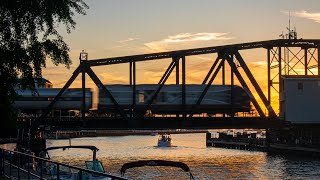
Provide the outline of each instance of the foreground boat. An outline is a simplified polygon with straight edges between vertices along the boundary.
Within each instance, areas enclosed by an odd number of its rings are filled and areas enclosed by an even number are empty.
[[[194,180],[195,179],[193,175],[190,170],[190,169],[187,164],[180,162],[171,161],[159,160],[140,160],[142,161],[138,161],[126,163],[121,167],[120,172],[123,177],[127,169],[138,167],[149,166],[165,166],[176,167],[180,168],[189,174],[190,178],[190,180]]]
[[[41,152],[39,156],[50,160],[50,157],[48,151],[52,150],[61,149],[63,150],[68,149],[87,149],[92,150],[93,154],[92,159],[92,161],[85,161],[85,164],[87,169],[99,172],[105,173],[104,167],[103,166],[101,162],[96,159],[96,153],[99,149],[94,146],[58,146],[56,147],[51,147],[47,148]],[[80,178],[79,172],[72,172],[70,168],[68,167],[63,166],[59,166],[59,171],[60,179],[77,180]],[[57,178],[57,175],[58,169],[56,164],[47,163],[42,165],[42,171],[48,176],[52,178]],[[104,177],[97,175],[89,173],[84,173],[84,172],[80,175],[82,175],[82,179],[95,180],[106,180],[111,178]]]

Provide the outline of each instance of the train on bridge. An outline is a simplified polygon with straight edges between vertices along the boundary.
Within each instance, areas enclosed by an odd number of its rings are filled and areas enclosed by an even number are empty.
[[[135,113],[139,113],[144,114],[151,111],[154,114],[174,114],[192,111],[193,113],[197,114],[206,113],[210,115],[221,113],[230,114],[240,112],[248,112],[252,109],[250,103],[250,98],[246,91],[241,86],[221,85],[211,85],[204,97],[199,105],[196,105],[199,98],[204,90],[206,85],[191,84],[186,86],[185,105],[182,104],[182,85],[164,85],[156,97],[150,102],[159,85],[155,84],[146,84],[136,85],[135,102],[133,102],[133,88],[129,85],[107,85],[106,86],[118,104],[120,108],[129,113],[134,104]],[[15,101],[14,106],[22,111],[38,111],[45,110],[61,89],[57,88],[41,88],[34,92],[27,90],[19,90],[17,91],[19,98]],[[114,114],[117,112],[118,108],[104,92],[99,90],[98,95],[94,95],[95,91],[87,88],[85,91],[85,110],[88,111],[93,109],[93,97],[97,97],[97,104],[96,112]],[[61,96],[53,107],[54,110],[77,110],[81,109],[82,103],[82,88],[69,88]]]

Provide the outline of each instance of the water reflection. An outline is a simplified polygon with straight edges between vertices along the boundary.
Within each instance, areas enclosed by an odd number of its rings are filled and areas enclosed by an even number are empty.
[[[320,178],[320,161],[312,159],[299,158],[295,157],[295,159],[281,156],[269,155],[263,152],[252,152],[239,150],[216,148],[207,148],[205,144],[205,134],[188,134],[184,135],[172,135],[173,143],[174,147],[165,147],[159,148],[154,146],[157,144],[157,136],[134,136],[84,138],[72,139],[72,145],[94,145],[100,149],[97,154],[97,158],[102,161],[105,167],[106,171],[120,176],[120,169],[123,164],[131,161],[157,159],[162,160],[180,161],[188,164],[196,179],[273,179]],[[189,179],[188,175],[183,171],[176,168],[162,167],[142,167],[128,170],[125,177],[136,179]],[[79,166],[84,166],[84,160],[90,159],[92,154],[89,150],[57,150],[50,152],[53,159]],[[48,140],[47,147],[56,146],[69,145],[69,140]]]

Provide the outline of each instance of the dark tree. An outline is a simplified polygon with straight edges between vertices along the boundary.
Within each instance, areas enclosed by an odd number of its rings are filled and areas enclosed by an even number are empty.
[[[42,68],[46,67],[46,59],[50,58],[55,65],[64,64],[68,69],[71,62],[68,54],[69,50],[68,45],[64,42],[63,37],[58,33],[57,28],[59,25],[63,25],[69,34],[76,24],[73,18],[75,14],[85,15],[85,11],[88,7],[86,3],[82,0],[1,0],[0,3],[0,88],[0,128],[11,127],[15,121],[15,113],[12,104],[16,96],[14,89],[17,83],[17,78],[22,78],[21,83],[24,87],[34,89],[34,78],[42,78]]]

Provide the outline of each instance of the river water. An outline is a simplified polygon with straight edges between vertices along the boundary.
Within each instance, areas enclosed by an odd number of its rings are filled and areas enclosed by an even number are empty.
[[[184,162],[189,166],[196,179],[320,179],[320,159],[309,158],[307,157],[289,156],[271,155],[264,152],[259,152],[240,150],[206,147],[205,142],[205,134],[173,134],[172,136],[174,147],[155,147],[158,136],[132,136],[110,137],[78,138],[71,140],[72,145],[93,145],[100,149],[97,154],[97,158],[102,162],[107,172],[116,175],[120,175],[120,169],[123,164],[131,161],[157,159],[162,160],[168,160]],[[140,167],[127,170],[125,177],[131,179],[188,179],[189,177],[187,173],[177,168],[163,167]],[[64,151],[60,150],[51,151],[50,154],[52,159],[83,167],[85,160],[89,160],[92,156],[92,152],[88,150],[69,149]],[[47,140],[47,147],[56,146],[69,145],[69,140]]]

